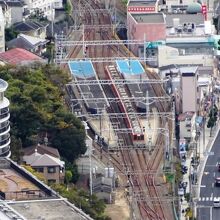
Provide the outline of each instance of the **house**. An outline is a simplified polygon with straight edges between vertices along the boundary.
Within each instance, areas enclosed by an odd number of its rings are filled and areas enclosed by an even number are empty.
[[[37,62],[43,63],[47,62],[45,60],[38,56],[24,49],[20,48],[16,48],[9,50],[5,52],[0,53],[0,61],[2,61],[2,62],[14,65],[26,65]]]
[[[28,20],[30,21],[18,22],[13,25],[13,28],[20,33],[28,35],[35,37],[38,37],[44,39],[46,38],[46,27],[49,25],[47,24],[40,23],[36,21],[32,21]]]
[[[24,149],[23,161],[26,165],[30,165],[32,168],[38,172],[43,174],[48,184],[54,183],[58,184],[64,182],[65,172],[65,162],[60,160],[59,154],[57,149],[43,145],[38,145],[33,147],[31,147]]]
[[[13,39],[10,41],[6,43],[6,45],[8,49],[17,48],[22,48],[36,54],[40,56],[41,55],[45,52],[46,52],[46,44],[50,41],[48,40],[37,37],[30,36],[25,34],[20,34],[16,37],[18,38]]]

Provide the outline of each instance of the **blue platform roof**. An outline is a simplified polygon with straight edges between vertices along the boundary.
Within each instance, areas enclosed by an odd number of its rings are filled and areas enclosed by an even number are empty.
[[[133,75],[137,75],[141,74],[145,72],[141,64],[138,60],[120,60],[116,61],[116,62],[119,73],[120,71],[122,74]]]
[[[95,71],[91,61],[70,61],[69,63],[68,61],[69,68],[71,72],[71,74],[77,77],[84,78],[94,77],[95,75]]]

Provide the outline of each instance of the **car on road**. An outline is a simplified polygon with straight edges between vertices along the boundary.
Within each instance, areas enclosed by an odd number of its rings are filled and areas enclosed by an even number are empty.
[[[220,163],[218,163],[218,170],[220,173]]]
[[[220,187],[220,177],[216,177],[218,178],[215,178],[215,186]]]
[[[219,198],[214,198],[213,203],[213,207],[218,208],[220,207],[220,198],[218,197]]]

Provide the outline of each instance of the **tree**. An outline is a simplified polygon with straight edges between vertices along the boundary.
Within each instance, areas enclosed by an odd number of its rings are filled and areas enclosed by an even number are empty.
[[[66,158],[71,163],[80,155],[84,153],[86,149],[85,142],[85,133],[84,128],[79,119],[78,119],[68,111],[63,102],[64,90],[65,85],[68,81],[68,77],[67,73],[52,65],[37,65],[39,66],[21,67],[3,66],[0,67],[0,77],[8,82],[9,86],[6,92],[6,96],[10,101],[10,108],[11,134],[14,136],[15,140],[20,140],[22,147],[30,146],[41,140],[42,137],[47,131],[49,142],[54,147],[58,148],[62,157]],[[14,150],[15,155],[11,155],[17,157],[18,152]]]
[[[17,31],[12,27],[9,28],[6,28],[5,31],[5,40],[6,42],[11,40],[18,37],[16,36],[20,33]]]
[[[72,173],[70,170],[66,170],[65,173],[65,180],[67,187],[68,185],[72,179],[73,174]]]
[[[215,125],[217,120],[218,113],[218,109],[216,105],[214,104],[210,110],[209,115],[209,119],[207,124],[207,128],[211,128],[210,131],[210,138],[212,133],[212,129]]]

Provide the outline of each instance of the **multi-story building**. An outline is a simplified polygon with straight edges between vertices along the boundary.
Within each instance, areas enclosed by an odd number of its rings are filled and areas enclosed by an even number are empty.
[[[10,133],[9,135],[10,130],[9,117],[10,119],[9,108],[9,101],[5,96],[4,98],[4,93],[6,90],[8,86],[8,83],[5,81],[1,79],[0,80],[0,157],[9,157],[11,153],[10,152]]]
[[[32,13],[38,13],[44,16],[45,18],[46,16],[48,20],[53,20],[55,15],[55,9],[61,8],[63,7],[62,2],[62,0],[42,0],[44,1],[38,0],[24,0],[25,4],[27,5],[27,9]]]
[[[5,19],[3,13],[2,7],[0,7],[0,52],[4,52],[5,50]]]
[[[190,111],[197,112],[199,109],[199,97],[201,97],[197,94],[199,93],[198,86],[198,67],[183,67],[180,69],[181,77],[181,84],[182,102],[182,113]]]

